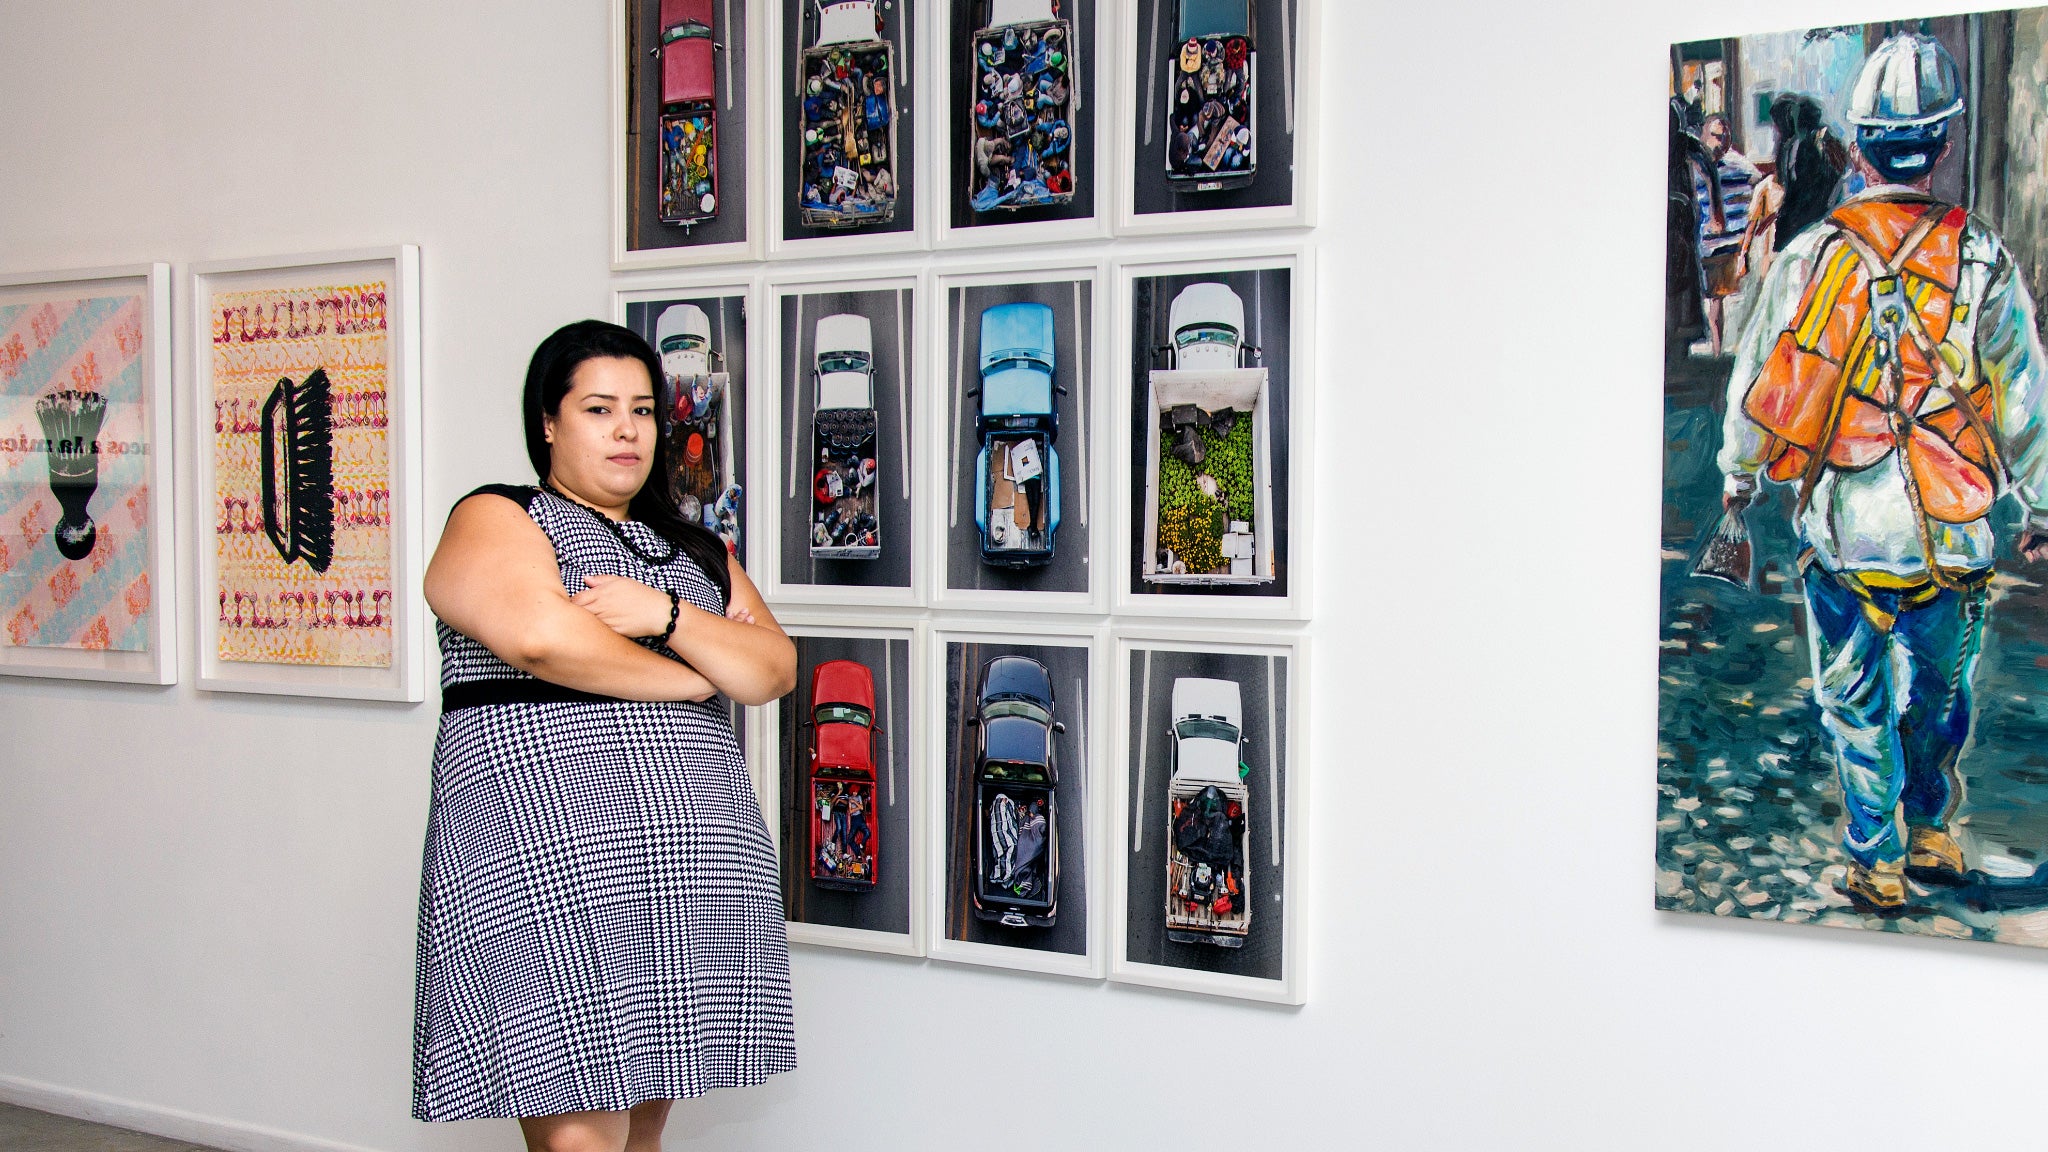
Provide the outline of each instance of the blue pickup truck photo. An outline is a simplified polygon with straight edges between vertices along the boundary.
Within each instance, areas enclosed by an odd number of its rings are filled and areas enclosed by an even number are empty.
[[[984,310],[980,323],[979,383],[968,391],[979,396],[978,435],[981,443],[975,470],[975,518],[983,563],[1008,568],[1040,567],[1052,561],[1061,516],[1059,459],[1054,445],[1058,432],[1056,395],[1065,389],[1055,384],[1055,331],[1053,310],[1042,303],[1003,304]]]

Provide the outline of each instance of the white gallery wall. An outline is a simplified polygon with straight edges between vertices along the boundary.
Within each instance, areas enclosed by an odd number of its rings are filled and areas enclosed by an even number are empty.
[[[1803,0],[1324,3],[1316,410],[1310,846],[1305,903],[1309,1004],[1300,1010],[811,948],[795,954],[802,1070],[677,1108],[671,1149],[1821,1147],[1849,1136],[1851,1115],[1882,1116],[1887,1143],[2038,1147],[2036,1037],[2048,1012],[2048,954],[1652,912],[1665,47],[1671,40],[1927,13],[1919,4]],[[414,912],[436,707],[202,694],[191,686],[192,461],[178,459],[183,684],[170,689],[0,680],[0,1098],[242,1148],[499,1149],[516,1146],[507,1121],[429,1127],[408,1119]],[[428,531],[474,485],[527,478],[514,399],[530,349],[559,322],[609,312],[607,6],[594,0],[225,4],[0,0],[0,272],[173,261],[180,436],[189,444],[188,263],[412,241],[423,248]]]

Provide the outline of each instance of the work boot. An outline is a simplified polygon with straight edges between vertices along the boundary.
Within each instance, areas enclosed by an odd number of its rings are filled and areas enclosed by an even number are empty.
[[[1852,861],[1843,886],[1844,893],[1858,910],[1888,917],[1898,915],[1905,910],[1906,894],[1904,879],[1904,860],[1880,860],[1868,866]]]
[[[1965,868],[1962,851],[1956,840],[1945,830],[1933,827],[1914,827],[1909,830],[1908,854],[1906,858],[1905,874],[1922,883],[1949,886],[1961,885],[1965,880]]]

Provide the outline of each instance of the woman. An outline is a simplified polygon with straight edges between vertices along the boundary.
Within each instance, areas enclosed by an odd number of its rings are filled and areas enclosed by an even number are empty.
[[[541,486],[484,488],[457,503],[426,575],[426,598],[439,619],[444,692],[422,881],[414,1063],[414,1116],[427,1120],[519,1116],[530,1150],[655,1150],[671,1101],[794,1068],[788,965],[775,858],[721,694],[746,705],[778,698],[795,685],[794,647],[717,536],[682,518],[665,482],[672,466],[655,420],[659,360],[642,338],[619,326],[586,320],[559,329],[535,350],[523,392],[527,448]]]

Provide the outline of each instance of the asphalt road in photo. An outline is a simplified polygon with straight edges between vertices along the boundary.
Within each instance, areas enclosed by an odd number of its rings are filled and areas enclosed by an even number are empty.
[[[1125,450],[1132,452],[1131,535],[1124,576],[1133,594],[1284,597],[1289,587],[1290,441],[1293,374],[1290,272],[1282,268],[1136,278],[1133,287],[1133,338],[1131,344],[1131,438]],[[1165,356],[1155,356],[1153,350],[1171,343],[1170,312],[1173,299],[1188,286],[1204,282],[1223,283],[1239,296],[1245,311],[1244,342],[1262,351],[1255,365],[1267,368],[1272,522],[1270,529],[1253,525],[1262,551],[1267,530],[1275,534],[1275,579],[1263,585],[1201,586],[1147,584],[1142,578],[1144,502],[1154,497],[1146,469],[1150,370],[1169,367]],[[1336,502],[1340,519],[1345,511],[1342,500]]]
[[[912,870],[909,639],[798,636],[798,689],[782,701],[779,734],[781,796],[779,833],[786,918],[798,922],[906,934],[910,924],[910,875]],[[882,733],[877,746],[877,888],[864,894],[823,888],[809,880],[809,732],[802,727],[814,709],[810,688],[815,667],[833,659],[851,659],[868,666],[874,678],[876,722]]]
[[[948,294],[946,371],[951,395],[947,491],[946,577],[949,590],[1089,591],[1089,494],[1096,478],[1090,457],[1092,285],[1078,280],[953,288]],[[978,433],[979,397],[966,391],[979,383],[980,318],[986,308],[1015,302],[1039,302],[1053,308],[1055,331],[1055,384],[1067,393],[1054,393],[1060,431],[1053,446],[1059,457],[1061,522],[1055,538],[1053,559],[1043,567],[1020,569],[999,568],[982,562],[975,519],[975,466],[981,445]]]
[[[1295,148],[1294,35],[1299,15],[1294,0],[1263,0],[1255,5],[1255,178],[1248,187],[1177,195],[1168,185],[1165,170],[1166,145],[1171,128],[1167,118],[1167,101],[1179,50],[1178,23],[1180,0],[1139,0],[1135,91],[1139,102],[1134,135],[1134,207],[1137,215],[1285,205],[1292,203],[1292,162]]]
[[[781,299],[781,389],[783,474],[776,481],[781,502],[780,581],[785,584],[909,588],[912,578],[912,420],[909,394],[912,357],[906,353],[911,336],[911,300],[908,288],[787,295]],[[877,411],[877,463],[882,554],[871,560],[814,559],[810,549],[814,473],[812,427],[815,404],[816,325],[819,318],[845,312],[869,318],[874,344],[874,401]]]
[[[946,780],[947,844],[945,927],[948,939],[1078,955],[1086,953],[1088,912],[1085,848],[1089,798],[1086,791],[1088,726],[1092,722],[1087,697],[1089,649],[1076,646],[959,642],[947,644]],[[1046,666],[1055,689],[1055,720],[1065,723],[1066,732],[1054,734],[1054,755],[1059,774],[1055,792],[1059,860],[1058,913],[1055,925],[1047,928],[1013,928],[975,917],[970,892],[974,863],[974,726],[967,722],[973,714],[975,689],[982,665],[1002,655],[1028,655]]]
[[[1133,653],[1131,672],[1131,757],[1128,786],[1134,802],[1116,833],[1119,849],[1128,853],[1126,953],[1130,961],[1278,980],[1283,974],[1284,811],[1287,666],[1284,657],[1239,653],[1202,653],[1140,649]],[[1173,762],[1171,693],[1175,679],[1201,677],[1238,682],[1243,710],[1244,763],[1248,764],[1248,870],[1252,894],[1252,917],[1245,946],[1237,949],[1167,941],[1165,933],[1166,866],[1169,835],[1168,790]]]

